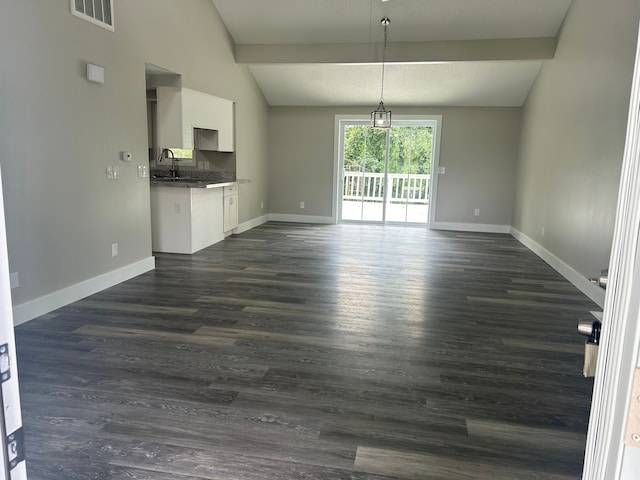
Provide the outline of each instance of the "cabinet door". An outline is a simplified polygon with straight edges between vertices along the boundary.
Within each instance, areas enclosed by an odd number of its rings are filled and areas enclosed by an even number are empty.
[[[236,228],[238,225],[238,195],[234,195],[228,198],[232,199],[231,200],[230,210],[229,214],[230,220],[230,224],[231,228]]]
[[[189,145],[185,146],[183,131],[183,109],[182,94],[180,88],[176,87],[159,87],[156,89],[157,95],[157,139],[159,148],[180,148],[189,149]]]
[[[231,196],[225,196],[223,201],[224,203],[223,224],[224,226],[223,229],[225,233],[231,229],[230,224],[230,216]]]
[[[218,151],[231,152],[235,150],[235,103],[224,99],[219,105],[219,115],[221,127],[219,132],[218,145],[219,143]]]
[[[229,196],[224,196],[224,231],[226,232],[238,226],[238,204],[237,206],[238,199],[238,195],[233,195]]]

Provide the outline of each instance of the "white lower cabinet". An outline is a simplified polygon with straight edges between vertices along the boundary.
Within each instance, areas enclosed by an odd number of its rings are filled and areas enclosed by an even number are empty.
[[[237,185],[224,187],[224,211],[223,215],[224,219],[224,223],[223,232],[229,232],[238,226],[238,194]]]
[[[152,250],[158,252],[190,254],[224,239],[223,224],[223,193],[222,188],[203,189],[199,188],[177,188],[153,186],[151,190],[152,242]]]

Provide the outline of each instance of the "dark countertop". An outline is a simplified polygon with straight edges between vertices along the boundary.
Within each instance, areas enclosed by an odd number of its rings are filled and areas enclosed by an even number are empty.
[[[150,185],[156,187],[183,188],[203,188],[207,189],[212,188],[220,188],[222,187],[236,185],[237,181],[221,181],[192,178],[183,178],[179,177],[177,178],[167,177],[153,178],[150,178]]]

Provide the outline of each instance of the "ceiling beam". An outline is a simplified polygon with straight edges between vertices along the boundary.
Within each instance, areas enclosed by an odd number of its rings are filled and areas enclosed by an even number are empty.
[[[412,42],[396,42],[388,45],[385,60],[390,63],[427,63],[481,61],[543,60],[553,58],[557,42],[555,37],[535,38]],[[291,45],[285,44],[271,45],[251,44],[237,45],[235,50],[236,62],[242,64],[316,64],[320,63],[343,64],[357,64],[381,62],[383,43],[344,43],[342,44],[305,44]]]

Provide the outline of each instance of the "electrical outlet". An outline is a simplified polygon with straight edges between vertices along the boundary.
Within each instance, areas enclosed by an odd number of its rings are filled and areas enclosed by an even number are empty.
[[[180,214],[181,212],[181,205],[179,203],[175,203],[174,206],[174,211],[176,214]]]
[[[478,208],[477,207],[474,211],[474,216],[480,216],[480,209]]]
[[[261,201],[260,208],[263,209],[264,209],[264,203],[265,202]]]
[[[541,230],[541,236],[544,237],[545,233],[545,227],[542,227]]]
[[[138,173],[138,177],[143,178],[149,177],[148,176],[148,169],[146,165],[138,165],[137,167]]]
[[[304,209],[305,207],[305,202],[302,201],[299,203],[300,209]]]
[[[10,273],[10,288],[13,289],[18,287],[19,285],[19,277],[18,272],[14,272]]]
[[[111,247],[111,251],[112,257],[116,257],[118,254],[118,243],[112,243]]]

